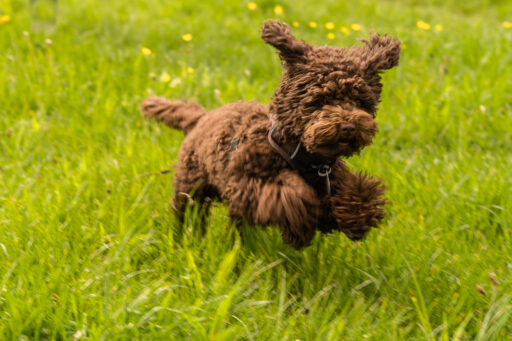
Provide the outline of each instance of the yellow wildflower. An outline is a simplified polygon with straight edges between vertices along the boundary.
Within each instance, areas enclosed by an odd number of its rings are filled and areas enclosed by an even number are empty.
[[[334,33],[330,32],[327,34],[327,38],[330,40],[336,39],[334,38],[336,37]]]
[[[335,24],[332,22],[327,22],[326,24],[325,22],[325,27],[326,29],[331,30],[335,28]]]
[[[257,5],[255,2],[249,2],[247,6],[249,10],[253,11],[257,9],[258,6]]]
[[[313,28],[317,28],[318,24],[316,23],[318,22],[312,21],[309,22],[309,27]]]
[[[431,26],[430,24],[424,21],[421,20],[416,23],[416,25],[417,27],[423,30],[430,30]]]
[[[436,24],[435,26],[435,30],[441,32],[439,31],[443,31],[443,26],[439,24]]]
[[[168,83],[171,79],[171,76],[166,72],[164,72],[160,77],[160,81],[164,83]]]
[[[292,24],[292,26],[297,28],[298,27],[300,26],[298,22],[297,21],[293,21]]]
[[[506,28],[512,28],[512,22],[506,21],[505,20],[502,24],[503,27]]]
[[[8,23],[11,19],[9,15],[0,15],[0,25],[3,24]]]
[[[351,23],[350,28],[355,31],[360,31],[362,27],[360,24],[352,24]]]
[[[149,48],[143,47],[141,50],[141,52],[144,56],[148,56],[152,54],[152,52]]]
[[[280,5],[276,5],[274,8],[274,13],[277,15],[282,15],[284,12],[284,10],[282,6]]]
[[[340,29],[341,32],[346,35],[349,35],[350,31],[349,31],[348,27],[344,26],[343,25]]]
[[[182,35],[182,39],[186,42],[190,42],[193,38],[192,34],[188,33]]]
[[[189,73],[194,73],[194,69],[191,67],[187,67],[186,71]]]
[[[404,51],[407,47],[408,46],[404,43],[403,44],[402,42],[401,47]]]

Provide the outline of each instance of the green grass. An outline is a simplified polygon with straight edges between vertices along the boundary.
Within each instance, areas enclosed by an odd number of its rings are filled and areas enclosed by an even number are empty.
[[[353,243],[341,234],[318,236],[311,247],[298,252],[283,244],[276,229],[246,229],[242,243],[222,204],[214,209],[204,237],[194,225],[193,215],[183,227],[177,224],[170,211],[172,173],[158,174],[159,170],[172,169],[183,134],[141,119],[137,104],[150,93],[196,100],[210,108],[241,99],[268,102],[281,74],[276,54],[258,38],[263,19],[276,16],[272,11],[277,2],[262,0],[255,11],[248,11],[247,2],[225,1],[92,0],[45,1],[0,0],[0,15],[10,15],[10,21],[0,25],[0,340],[46,339],[247,340],[510,340],[512,336],[512,57],[512,31],[501,24],[512,19],[511,1],[323,1],[282,1],[284,20],[300,22],[295,35],[316,44],[352,45],[372,29],[396,36],[405,43],[399,67],[385,74],[383,99],[378,116],[380,131],[373,145],[347,162],[355,169],[364,169],[385,179],[390,203],[384,223],[363,242]],[[358,23],[364,28],[345,37],[338,27]],[[336,39],[328,41],[324,22],[335,22]],[[432,24],[431,31],[415,27],[418,19]],[[189,44],[180,38],[185,32],[194,35]],[[150,56],[141,55],[142,46],[153,50]],[[159,79],[165,72],[172,77],[167,84]],[[315,30],[307,26],[312,19],[320,24]],[[489,273],[496,274],[497,284],[493,285]],[[443,31],[434,30],[434,24],[442,24]]]

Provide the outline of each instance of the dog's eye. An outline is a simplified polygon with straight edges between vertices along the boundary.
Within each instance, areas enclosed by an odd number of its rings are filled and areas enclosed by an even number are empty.
[[[359,99],[355,101],[357,102],[356,103],[357,107],[366,111],[367,111],[371,108],[371,104],[366,101],[364,101]]]
[[[375,103],[371,101],[363,101],[359,100],[356,104],[358,108],[364,110],[364,111],[373,115],[376,109],[376,103]]]

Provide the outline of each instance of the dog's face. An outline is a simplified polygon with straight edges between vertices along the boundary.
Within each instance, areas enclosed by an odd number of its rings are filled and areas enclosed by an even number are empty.
[[[350,49],[321,46],[313,46],[303,41],[296,40],[290,32],[288,25],[275,21],[266,21],[262,30],[263,40],[276,48],[286,70],[270,106],[270,110],[280,122],[282,135],[288,140],[300,140],[308,151],[330,157],[349,156],[360,151],[363,147],[371,144],[373,137],[377,131],[377,124],[374,118],[382,87],[379,72],[397,65],[400,51],[400,42],[395,39],[372,34],[364,46],[354,47]]]

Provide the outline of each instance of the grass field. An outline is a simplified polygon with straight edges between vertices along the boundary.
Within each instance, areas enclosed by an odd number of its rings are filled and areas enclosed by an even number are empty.
[[[45,1],[0,0],[0,340],[181,340],[512,340],[512,3],[508,1],[291,1],[223,1],[91,0]],[[181,227],[171,215],[172,173],[158,173],[173,166],[183,134],[141,119],[137,104],[150,93],[176,98],[191,98],[210,108],[241,99],[268,102],[279,81],[281,69],[276,54],[259,39],[259,28],[265,17],[297,22],[296,35],[313,43],[345,46],[367,36],[371,29],[398,37],[404,43],[400,66],[385,74],[383,98],[377,118],[381,130],[371,147],[347,161],[352,169],[365,169],[386,180],[389,202],[386,221],[363,242],[355,243],[340,234],[317,236],[312,246],[298,252],[283,244],[277,229],[247,229],[243,243],[230,222],[224,205],[214,209],[205,237],[194,226],[194,218]]]

